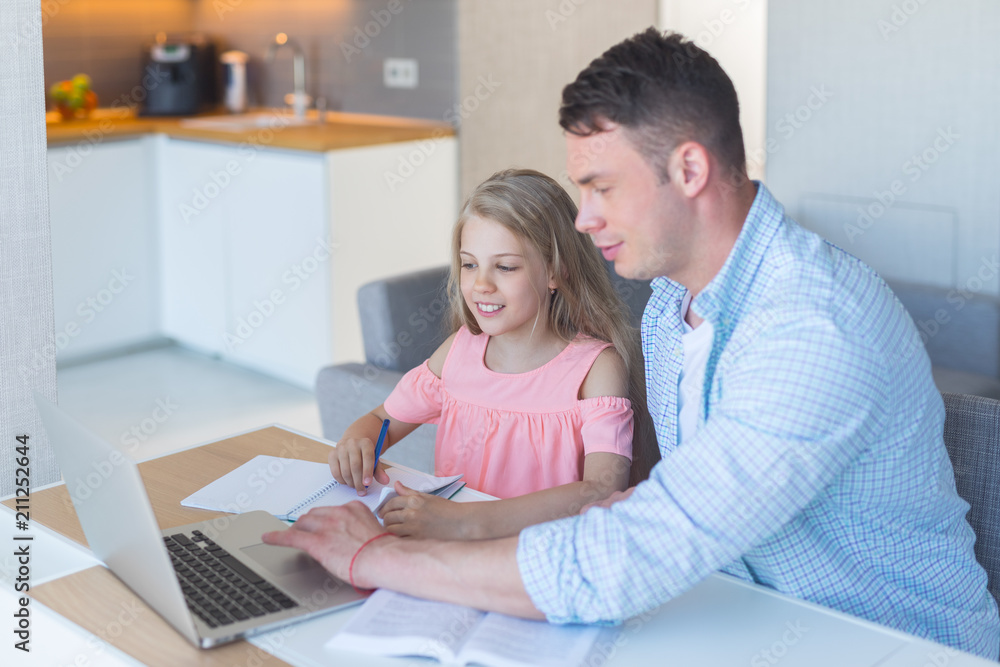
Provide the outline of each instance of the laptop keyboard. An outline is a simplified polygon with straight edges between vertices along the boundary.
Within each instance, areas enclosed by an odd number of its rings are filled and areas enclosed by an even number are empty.
[[[208,625],[213,628],[296,607],[297,603],[258,575],[198,530],[193,530],[190,536],[179,533],[163,538],[179,581],[189,609]]]

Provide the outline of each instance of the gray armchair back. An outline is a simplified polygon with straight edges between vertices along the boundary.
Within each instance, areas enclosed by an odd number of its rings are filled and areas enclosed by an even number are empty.
[[[381,369],[403,373],[423,363],[447,337],[449,308],[446,287],[448,267],[437,267],[370,282],[359,289],[357,298],[362,326],[362,335],[366,359]]]
[[[890,285],[899,300],[909,313],[920,332],[932,364],[934,380],[940,391],[1000,398],[1000,299],[987,293],[968,293],[961,290],[893,281]]]
[[[324,438],[338,440],[348,426],[361,416],[384,402],[404,373],[424,362],[448,335],[448,304],[446,290],[448,267],[437,267],[370,282],[360,288],[357,295],[366,362],[334,365],[321,369],[317,376],[316,391]],[[432,474],[436,426],[424,424],[387,452],[386,459]]]
[[[944,393],[943,397],[946,411],[944,438],[955,473],[956,484],[959,495],[971,505],[968,519],[976,535],[975,552],[977,560],[987,571],[989,578],[989,590],[1000,605],[1000,401],[980,396]]]

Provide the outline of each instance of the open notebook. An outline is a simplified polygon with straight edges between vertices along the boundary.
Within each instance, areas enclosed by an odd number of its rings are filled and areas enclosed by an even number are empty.
[[[436,477],[386,462],[386,471],[390,479],[390,485],[383,485],[374,480],[365,496],[359,496],[354,488],[339,484],[332,478],[328,464],[263,455],[259,455],[182,500],[183,506],[234,513],[262,510],[287,521],[294,521],[314,507],[343,505],[353,500],[361,501],[374,512],[396,493],[392,487],[396,480],[415,490],[450,498],[465,485],[460,480],[461,475],[450,477]]]

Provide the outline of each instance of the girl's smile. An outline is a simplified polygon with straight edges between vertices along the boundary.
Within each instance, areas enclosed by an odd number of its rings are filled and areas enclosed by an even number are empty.
[[[504,306],[496,304],[489,304],[476,302],[478,314],[484,317],[492,317],[498,314],[499,312]]]

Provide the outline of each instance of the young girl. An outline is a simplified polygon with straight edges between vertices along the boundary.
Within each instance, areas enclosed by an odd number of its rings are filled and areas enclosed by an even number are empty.
[[[425,363],[405,374],[384,404],[350,425],[329,457],[334,478],[363,492],[373,477],[385,485],[389,480],[380,463],[373,472],[375,444],[384,418],[390,421],[383,452],[422,423],[438,423],[434,462],[437,475],[463,474],[468,486],[505,500],[460,504],[396,485],[400,496],[389,501],[381,511],[387,531],[400,535],[454,539],[483,539],[517,534],[525,526],[572,514],[628,486],[633,447],[633,412],[637,418],[636,448],[656,449],[646,413],[641,358],[635,333],[596,248],[588,237],[575,231],[576,206],[566,192],[551,178],[532,170],[509,170],[495,174],[476,189],[465,204],[454,229],[452,269],[449,284],[454,332]],[[652,463],[646,455],[636,476],[644,478]]]

